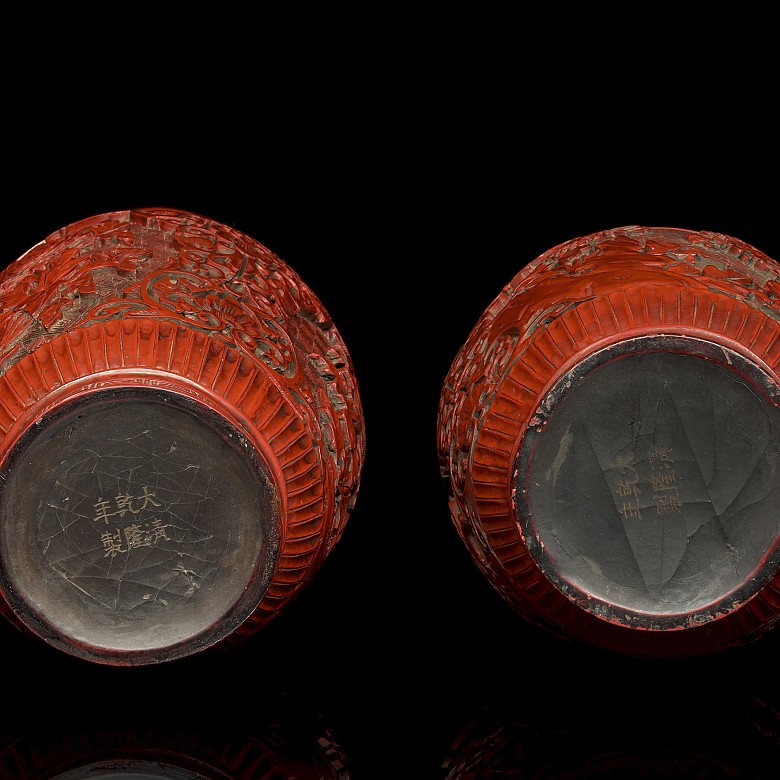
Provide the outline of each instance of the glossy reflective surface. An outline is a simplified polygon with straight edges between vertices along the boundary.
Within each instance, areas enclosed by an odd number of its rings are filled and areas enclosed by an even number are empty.
[[[427,591],[403,619],[390,608],[390,591],[376,592],[373,606],[349,586],[351,576],[367,577],[347,560],[344,572],[323,577],[311,600],[300,602],[259,637],[232,649],[151,667],[123,669],[92,666],[3,630],[4,659],[22,686],[6,713],[0,751],[0,777],[36,780],[91,767],[93,773],[102,761],[113,760],[112,771],[128,771],[132,761],[160,765],[210,779],[261,777],[259,765],[290,778],[418,778],[472,780],[476,778],[615,778],[641,769],[647,777],[772,779],[780,754],[780,687],[774,672],[779,643],[773,634],[755,646],[701,659],[651,661],[612,656],[560,641],[519,621],[468,568],[442,562],[437,583],[426,577]],[[453,562],[458,560],[457,547],[444,546]]]
[[[350,348],[366,417],[366,462],[355,510],[325,565],[285,613],[241,646],[141,668],[99,668],[0,625],[3,673],[1,780],[70,780],[86,767],[130,775],[164,770],[219,780],[257,780],[274,769],[291,779],[335,776],[342,780],[560,780],[622,777],[775,780],[780,762],[778,728],[780,635],[717,656],[679,660],[628,659],[573,644],[519,619],[481,576],[453,528],[437,466],[435,423],[441,385],[457,350],[486,306],[522,265],[560,242],[598,230],[635,223],[720,231],[780,258],[777,206],[769,187],[772,131],[763,47],[749,34],[735,52],[733,20],[713,32],[657,25],[649,35],[633,24],[626,35],[578,29],[562,41],[561,13],[533,25],[473,9],[461,19],[385,21],[387,36],[321,34],[321,49],[269,54],[273,33],[232,21],[216,34],[215,11],[166,65],[153,62],[160,43],[181,40],[180,24],[163,31],[147,19],[127,47],[128,67],[113,68],[116,37],[90,40],[90,66],[56,84],[27,83],[28,102],[6,113],[5,216],[0,258],[8,263],[54,229],[105,210],[161,205],[194,209],[253,236],[289,262],[318,294]],[[283,105],[258,76],[298,61],[312,63],[301,86],[285,82]],[[217,38],[248,53],[246,63],[233,68],[211,48]],[[78,47],[70,40],[48,60],[64,70]],[[45,117],[45,144],[29,128]],[[27,63],[16,63],[8,84],[23,76]],[[97,750],[111,735],[111,756]],[[531,54],[531,37],[545,44]],[[240,762],[258,759],[249,773]]]

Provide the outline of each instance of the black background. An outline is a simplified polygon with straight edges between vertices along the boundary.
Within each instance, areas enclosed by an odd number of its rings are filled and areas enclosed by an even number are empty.
[[[0,650],[5,676],[1,725],[42,754],[71,730],[161,728],[238,740],[283,722],[295,733],[311,714],[330,728],[348,757],[354,779],[445,778],[444,762],[466,725],[514,724],[503,754],[515,756],[496,777],[538,777],[544,764],[580,769],[570,777],[600,777],[594,756],[611,751],[636,755],[635,776],[653,776],[640,756],[663,746],[697,757],[699,772],[676,776],[774,778],[780,742],[779,635],[715,656],[667,661],[618,657],[549,636],[515,616],[474,567],[450,520],[436,457],[436,415],[441,385],[457,350],[491,300],[522,266],[556,244],[599,230],[631,224],[715,231],[738,238],[780,259],[780,192],[778,185],[777,49],[766,20],[696,22],[600,19],[506,18],[486,12],[410,19],[313,16],[294,28],[211,15],[201,19],[136,18],[94,28],[48,17],[44,44],[32,21],[7,67],[3,180],[5,216],[0,261],[9,263],[52,231],[90,215],[136,207],[166,206],[194,211],[247,232],[288,262],[320,297],[350,350],[365,413],[367,452],[357,503],[340,542],[304,594],[260,634],[237,647],[152,667],[122,669],[91,665],[30,641],[9,626],[0,626]],[[733,774],[703,774],[709,760],[731,767]],[[38,71],[31,62],[46,56],[47,67]]]

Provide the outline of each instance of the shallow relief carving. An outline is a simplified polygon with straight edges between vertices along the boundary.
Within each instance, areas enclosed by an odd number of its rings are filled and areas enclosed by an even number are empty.
[[[252,634],[282,609],[313,576],[339,538],[356,499],[365,449],[362,407],[348,349],[318,297],[290,266],[249,236],[200,215],[170,209],[141,209],[95,216],[58,230],[5,269],[0,282],[0,427],[5,482],[3,520],[3,611],[11,621],[74,653],[109,663],[146,663]],[[131,626],[116,647],[101,633],[72,636],[73,626],[62,624],[56,601],[64,592],[75,608],[88,610],[93,625]],[[174,623],[180,626],[159,649],[152,645],[160,627],[148,615],[139,621],[137,615],[184,598],[203,601],[183,607]],[[58,596],[40,601],[24,593],[43,572]],[[31,498],[19,487],[45,474],[42,488]],[[36,451],[41,468],[25,467],[24,451]],[[222,592],[221,606],[205,608],[206,596]]]
[[[780,606],[775,586],[777,528],[766,505],[774,491],[757,483],[773,481],[777,388],[779,276],[776,261],[738,239],[708,232],[629,226],[577,238],[555,247],[524,267],[488,306],[457,354],[441,390],[438,422],[439,467],[449,489],[452,520],[480,569],[504,598],[528,619],[562,635],[636,654],[696,654],[743,641],[771,627]],[[723,500],[734,510],[743,488],[765,503],[759,522],[761,545],[731,540]],[[537,456],[548,435],[547,469],[569,459],[567,494],[538,486],[546,481]],[[593,497],[591,485],[573,488],[575,462],[597,464],[596,483],[613,480],[612,493]],[[653,418],[649,398],[631,378],[639,368],[659,386],[654,398],[664,400],[664,419]],[[705,388],[718,387],[717,417],[707,416],[703,405],[678,403]],[[724,571],[736,564],[736,580],[714,587],[704,571],[721,555]],[[582,452],[598,417],[600,429],[612,426],[611,439],[587,457]],[[725,433],[723,410],[731,410],[749,441]],[[727,487],[723,471],[710,469],[708,447],[732,466]],[[665,377],[643,355],[668,354]],[[631,464],[639,478],[618,483],[620,464]],[[713,512],[693,522],[694,500],[704,501]],[[718,528],[704,554],[700,527]],[[697,432],[671,443],[673,424]],[[701,469],[703,476],[675,482],[685,468]],[[670,451],[672,461],[657,461],[654,468],[649,455]],[[675,586],[683,595],[674,606],[664,603]],[[760,397],[759,421],[746,407]],[[582,547],[582,537],[610,541]],[[692,485],[701,483],[707,495],[693,496]],[[632,539],[630,526],[645,518]],[[577,444],[561,453],[560,441]],[[623,376],[605,367],[621,364]],[[746,453],[764,452],[760,463]],[[668,574],[650,575],[659,565]],[[695,588],[681,583],[699,578]],[[670,626],[691,628],[673,633]],[[676,546],[676,563],[668,554]]]

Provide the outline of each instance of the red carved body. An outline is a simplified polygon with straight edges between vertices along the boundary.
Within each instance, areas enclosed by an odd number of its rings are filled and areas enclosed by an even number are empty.
[[[584,236],[555,247],[526,266],[508,283],[479,319],[452,364],[441,393],[438,422],[438,448],[441,471],[449,487],[452,519],[475,562],[499,593],[524,617],[562,636],[630,654],[670,656],[704,653],[756,639],[780,618],[780,576],[777,565],[778,519],[771,503],[778,481],[773,440],[780,360],[780,268],[774,260],[736,238],[712,233],[631,226]]]
[[[196,514],[192,486],[186,519],[177,508],[173,481],[188,469],[217,490],[221,479],[219,454],[209,454],[209,466],[185,459],[155,468],[155,486],[112,468],[111,484],[86,483],[75,452],[67,465],[71,491],[42,496],[39,504],[58,505],[48,523],[62,526],[78,520],[82,553],[94,544],[86,534],[101,530],[105,552],[93,553],[89,566],[76,565],[73,550],[67,550],[67,570],[63,574],[61,559],[23,560],[30,545],[43,544],[43,520],[29,517],[24,528],[9,530],[12,497],[7,496],[1,608],[10,620],[70,652],[104,663],[133,664],[164,660],[251,635],[280,612],[313,576],[341,535],[357,495],[365,447],[362,408],[348,350],[321,302],[294,270],[260,243],[232,228],[195,214],[169,209],[139,209],[91,217],[56,231],[5,269],[0,279],[0,462],[29,482],[30,473],[14,455],[43,420],[56,419],[70,409],[86,408],[93,417],[92,440],[102,442],[112,434],[98,427],[116,398],[126,403],[140,432],[147,407],[132,405],[139,399],[163,419],[172,403],[170,441],[154,443],[154,465],[165,462],[166,452],[175,453],[177,421],[192,422],[195,458],[201,433],[229,443],[237,487],[255,480],[253,463],[260,467],[266,528],[255,542],[264,562],[242,559],[240,532],[252,535],[254,496],[249,485],[245,499],[209,494]],[[53,581],[85,577],[73,587],[84,589],[109,612],[120,610],[118,591],[129,584],[103,567],[102,559],[155,550],[162,567],[191,578],[192,588],[207,589],[191,563],[174,564],[209,506],[220,506],[216,527],[242,509],[241,532],[209,528],[230,553],[213,553],[211,578],[228,577],[231,565],[254,586],[254,604],[232,583],[224,599],[224,612],[203,617],[204,623],[155,647],[148,638],[114,647],[110,629],[100,642],[57,625],[20,591],[31,567],[51,565]],[[160,580],[138,591],[140,600],[172,603],[157,596],[169,582]],[[181,611],[176,620],[189,620],[184,590],[177,590]],[[102,454],[102,464],[120,457],[118,446]],[[118,522],[136,519],[133,538]],[[116,528],[117,547],[109,548],[105,534]],[[50,463],[51,486],[65,482]],[[89,584],[94,576],[102,578],[100,598]],[[191,556],[211,555],[205,542]],[[134,469],[147,467],[135,450]],[[70,508],[78,495],[84,494],[76,514]],[[112,581],[110,596],[102,594],[108,579]],[[101,615],[101,626],[117,619]]]

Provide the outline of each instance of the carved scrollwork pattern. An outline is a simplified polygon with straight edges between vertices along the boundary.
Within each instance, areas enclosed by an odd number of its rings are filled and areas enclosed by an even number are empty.
[[[4,269],[0,277],[0,382],[13,393],[26,382],[25,366],[47,365],[49,371],[39,390],[25,392],[18,408],[0,409],[2,435],[20,424],[38,397],[68,382],[88,382],[93,372],[156,369],[202,385],[204,399],[219,395],[267,440],[285,484],[289,528],[267,599],[239,631],[247,633],[276,613],[283,603],[311,578],[342,531],[356,498],[364,456],[364,427],[361,403],[347,348],[319,298],[290,266],[261,244],[242,232],[199,215],[174,209],[140,209],[93,216],[57,230]]]
[[[775,261],[748,244],[716,233],[628,226],[581,237],[554,247],[524,267],[493,300],[455,358],[441,396],[439,412],[439,445],[442,469],[462,498],[463,453],[470,451],[482,416],[511,361],[518,358],[538,328],[544,327],[583,301],[604,297],[627,286],[678,286],[733,297],[737,294],[771,318],[780,321],[780,279]],[[499,346],[521,322],[523,328],[513,340],[510,356]],[[454,457],[449,448],[458,441],[459,457]],[[498,363],[495,357],[502,352],[504,358]]]
[[[524,616],[561,634],[561,627],[582,638],[600,634],[605,644],[631,641],[610,635],[611,627],[585,616],[540,574],[518,521],[515,489],[519,454],[528,429],[544,419],[549,390],[589,355],[618,343],[646,335],[692,337],[735,351],[760,367],[769,382],[778,383],[780,364],[780,266],[773,259],[739,239],[711,232],[637,226],[627,226],[591,234],[557,245],[526,265],[502,288],[473,327],[451,364],[440,394],[437,423],[439,470],[448,487],[451,518],[473,557],[496,589]],[[764,632],[775,619],[765,615],[778,609],[777,583],[771,585],[731,619],[719,621],[719,641],[725,645]],[[655,635],[649,646],[660,653],[677,652],[671,631],[666,636]],[[702,633],[687,648],[702,648],[715,641]]]

